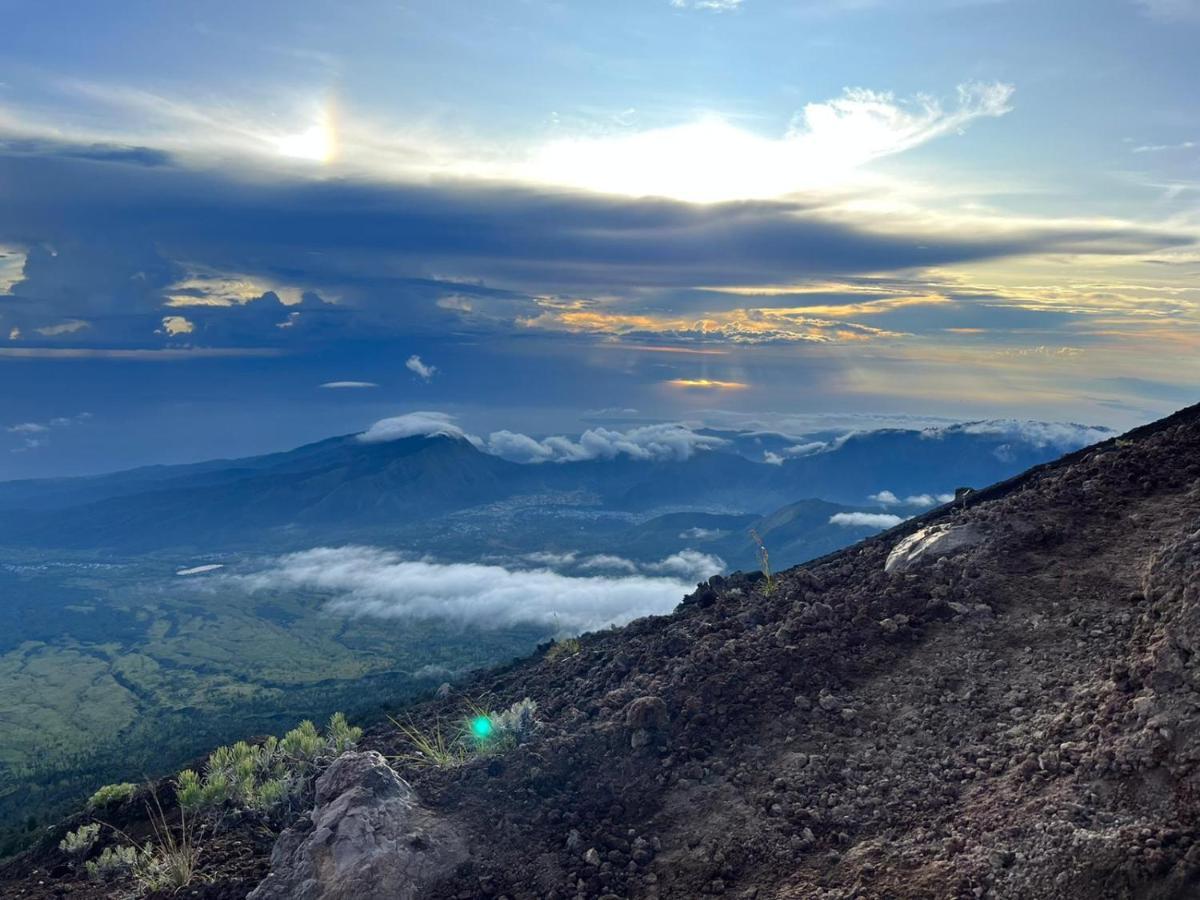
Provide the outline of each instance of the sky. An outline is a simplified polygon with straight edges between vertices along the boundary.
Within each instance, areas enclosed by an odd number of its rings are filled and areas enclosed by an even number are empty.
[[[593,423],[768,421],[800,416],[1029,418],[1128,427],[1198,400],[1200,332],[1200,0],[608,0],[535,0],[195,3],[0,0],[0,478],[71,474],[280,449],[418,410],[440,410],[474,431],[575,432]]]

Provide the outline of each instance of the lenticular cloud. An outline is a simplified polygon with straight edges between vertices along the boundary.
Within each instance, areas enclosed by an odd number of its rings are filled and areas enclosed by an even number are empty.
[[[465,563],[440,564],[423,560],[408,560],[395,553],[371,547],[353,546],[337,548],[318,548],[283,556],[262,572],[238,577],[237,581],[250,590],[297,588],[325,591],[333,595],[327,608],[332,612],[355,616],[416,620],[438,619],[487,628],[537,624],[562,632],[577,632],[626,623],[641,616],[669,613],[695,585],[672,577],[651,577],[647,575],[570,577],[547,570],[515,571],[500,566]]]

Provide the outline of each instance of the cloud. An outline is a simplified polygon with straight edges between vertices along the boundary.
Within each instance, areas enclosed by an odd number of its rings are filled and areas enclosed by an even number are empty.
[[[725,570],[725,563],[720,557],[690,549],[685,549],[666,558],[660,562],[644,565],[645,571],[686,578],[695,581],[705,580]]]
[[[829,523],[849,527],[868,527],[880,529],[890,528],[900,524],[905,519],[896,515],[881,513],[850,512],[852,513],[836,513],[830,517]]]
[[[723,536],[726,532],[719,529],[708,529],[700,527],[693,527],[684,531],[679,534],[679,539],[690,540],[709,540],[718,538]]]
[[[785,461],[784,457],[772,451],[764,451],[763,458],[766,464],[782,466]]]
[[[184,316],[194,329],[186,337],[195,350],[323,345],[349,339],[380,342],[421,335],[564,332],[586,336],[647,335],[689,343],[840,342],[895,339],[900,331],[846,320],[829,309],[779,308],[775,299],[744,308],[749,301],[710,290],[702,295],[723,307],[698,314],[670,315],[645,307],[643,297],[695,289],[790,284],[1031,254],[1142,254],[1193,242],[1186,232],[1107,220],[1010,220],[994,216],[962,227],[934,216],[856,212],[811,196],[699,206],[674,201],[603,196],[477,182],[410,184],[349,179],[316,182],[282,176],[268,181],[170,165],[146,167],[57,156],[6,155],[0,146],[0,179],[7,187],[0,216],[0,244],[21,253],[21,274],[0,297],[4,330],[53,346],[152,349],[174,339],[162,322],[166,315]],[[36,334],[67,321],[87,321],[89,328],[74,333]]]
[[[715,436],[699,434],[684,425],[674,424],[655,424],[619,431],[601,427],[585,430],[576,441],[561,435],[538,440],[523,434],[502,430],[489,435],[486,445],[489,452],[513,461],[522,463],[573,462],[597,459],[613,459],[622,455],[641,460],[686,460],[697,452],[723,446],[727,441]]]
[[[173,337],[193,333],[195,330],[195,324],[185,317],[178,315],[172,315],[161,318],[162,327],[161,331],[167,335]]]
[[[323,389],[343,390],[350,389],[369,389],[379,387],[378,383],[362,381],[333,381],[321,384],[319,387]]]
[[[896,494],[889,490],[883,490],[875,494],[869,495],[869,499],[885,506],[903,505],[921,507],[930,507],[940,503],[950,502],[954,499],[953,494],[929,494],[909,495],[902,500]]]
[[[371,547],[351,546],[338,548],[318,548],[281,557],[261,572],[239,576],[225,576],[219,583],[240,585],[249,591],[295,589],[322,591],[332,595],[325,608],[332,613],[409,621],[441,620],[488,629],[521,625],[534,625],[565,634],[622,624],[642,616],[669,613],[694,585],[674,578],[639,575],[570,577],[547,570],[517,571],[494,565],[438,563],[405,559],[397,553]]]
[[[958,433],[1002,436],[1025,442],[1037,448],[1051,447],[1063,452],[1087,446],[1112,437],[1115,432],[1105,427],[1089,426],[1072,423],[1063,423],[1010,419],[999,419],[950,425],[946,427],[925,429],[922,433],[923,438],[938,439],[949,434]]]
[[[717,12],[726,12],[736,10],[741,7],[743,0],[669,0],[672,7],[683,9],[696,9]]]
[[[638,572],[639,568],[637,564],[630,560],[618,556],[606,554],[598,554],[586,558],[578,562],[577,567],[582,570],[591,571],[618,571],[632,574]]]
[[[47,442],[51,433],[87,422],[93,418],[91,412],[84,412],[71,416],[55,417],[43,422],[22,422],[7,426],[4,431],[19,438],[20,444],[9,451],[15,453],[25,452],[44,446]]]
[[[436,367],[424,363],[418,355],[414,354],[407,359],[405,367],[427,383],[437,371]]]
[[[1144,145],[1136,146],[1131,150],[1135,153],[1153,153],[1200,148],[1200,142],[1190,140],[1172,144],[1164,144]]]
[[[515,170],[519,177],[625,196],[663,196],[699,202],[776,198],[794,192],[844,186],[858,170],[872,161],[898,154],[945,135],[957,133],[976,119],[1003,116],[1012,109],[1013,86],[999,82],[959,84],[954,104],[948,108],[931,95],[902,100],[890,92],[851,87],[832,100],[807,104],[781,137],[764,137],[714,115],[678,125],[635,132],[557,140],[535,150],[528,168]]]
[[[472,440],[461,427],[455,424],[452,416],[439,412],[420,411],[377,421],[365,432],[356,436],[359,441],[365,443],[380,443],[394,441],[417,436],[431,437],[444,436],[467,440]]]

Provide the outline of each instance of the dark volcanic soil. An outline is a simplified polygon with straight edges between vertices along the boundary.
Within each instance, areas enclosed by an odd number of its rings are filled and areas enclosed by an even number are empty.
[[[584,638],[580,654],[553,662],[537,657],[459,686],[453,695],[403,712],[420,723],[462,715],[467,700],[488,697],[499,707],[528,696],[538,701],[542,727],[534,740],[508,753],[451,769],[398,768],[427,807],[468,837],[472,858],[428,895],[439,898],[751,897],[764,898],[1159,898],[1200,896],[1200,407],[974,495],[960,508],[944,509],[840,553],[778,576],[771,591],[761,578],[713,579],[672,614]],[[266,869],[267,840],[248,823],[206,846],[206,883],[179,896],[242,897]],[[54,850],[42,849],[0,871],[0,895],[6,897],[121,896],[74,880]],[[890,574],[883,568],[893,545],[917,529],[935,524],[962,526],[975,543]],[[408,750],[393,728],[370,731],[362,745],[390,756]]]

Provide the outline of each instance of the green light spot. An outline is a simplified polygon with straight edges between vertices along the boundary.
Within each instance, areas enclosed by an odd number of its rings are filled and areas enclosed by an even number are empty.
[[[483,739],[489,738],[493,731],[493,725],[489,716],[480,716],[471,721],[471,730],[476,738]]]

